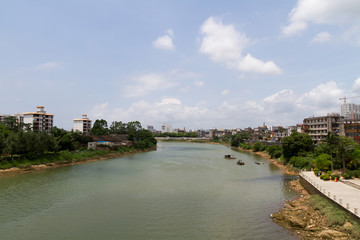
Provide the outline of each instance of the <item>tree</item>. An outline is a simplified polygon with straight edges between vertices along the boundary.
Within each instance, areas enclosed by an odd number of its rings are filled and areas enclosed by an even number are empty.
[[[249,135],[248,133],[240,132],[232,136],[231,141],[231,146],[236,147],[238,147],[240,143],[242,143],[245,141],[243,140],[249,139]]]
[[[113,121],[111,125],[110,126],[110,134],[126,134],[127,132],[127,124],[125,123],[120,122],[122,121],[117,122],[119,121]]]
[[[68,134],[64,135],[60,138],[58,143],[60,151],[61,150],[67,150],[71,151],[75,150],[75,147],[74,143],[73,138],[72,138],[70,133],[66,133]]]
[[[93,135],[107,135],[109,133],[108,124],[107,126],[107,121],[102,119],[99,120],[97,119],[94,124],[91,130],[90,129],[90,134]]]
[[[339,143],[337,147],[337,154],[338,158],[342,163],[343,171],[346,172],[346,164],[351,161],[351,156],[356,147],[356,144],[352,139],[344,137],[345,136],[339,136]]]
[[[331,160],[330,162],[331,156],[328,154],[322,153],[324,154],[320,154],[313,162],[315,167],[323,171],[328,171],[330,168],[332,164]]]
[[[331,160],[332,164],[331,167],[331,171],[333,171],[333,164],[334,166],[333,155],[334,151],[338,145],[340,140],[338,135],[335,134],[329,131],[325,141],[329,147]]]
[[[291,135],[282,139],[283,149],[283,155],[286,160],[289,161],[291,157],[296,156],[303,155],[307,152],[309,152],[313,150],[314,146],[314,144],[310,136],[306,134],[297,132],[293,132]]]

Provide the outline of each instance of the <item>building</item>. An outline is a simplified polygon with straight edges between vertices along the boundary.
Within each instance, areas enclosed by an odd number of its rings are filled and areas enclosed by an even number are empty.
[[[356,142],[360,144],[360,120],[344,120],[345,136],[351,138]]]
[[[49,133],[50,133],[51,130],[53,126],[53,120],[54,116],[53,114],[49,114],[44,110],[44,106],[37,106],[37,111],[35,112],[29,112],[23,113],[23,120],[24,124],[28,124],[30,125],[30,129],[36,132],[45,131]]]
[[[0,122],[3,122],[5,118],[10,117],[14,117],[18,123],[23,123],[23,115],[18,113],[14,113],[16,114],[0,114]]]
[[[166,124],[164,123],[161,127],[161,133],[169,133],[173,132],[173,129],[171,124]]]
[[[347,120],[356,120],[360,119],[360,104],[348,103],[343,103],[341,106],[341,116],[342,116]]]
[[[90,133],[91,127],[91,123],[92,121],[88,118],[86,114],[83,114],[81,119],[73,119],[74,123],[73,131],[75,132],[77,131],[83,133],[84,135],[88,135]]]
[[[305,118],[303,121],[303,128],[304,132],[311,136],[311,137],[314,142],[320,142],[324,140],[330,131],[331,132],[336,133],[336,134],[345,136],[344,121],[344,117],[343,117],[336,113],[331,113],[333,114],[328,114],[327,116],[313,117]]]

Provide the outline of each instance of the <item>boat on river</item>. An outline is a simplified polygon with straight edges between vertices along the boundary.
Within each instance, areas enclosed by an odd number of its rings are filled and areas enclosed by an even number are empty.
[[[237,158],[233,155],[225,155],[224,158],[227,159],[235,159]]]
[[[245,165],[245,164],[242,160],[238,160],[237,163],[237,165]]]

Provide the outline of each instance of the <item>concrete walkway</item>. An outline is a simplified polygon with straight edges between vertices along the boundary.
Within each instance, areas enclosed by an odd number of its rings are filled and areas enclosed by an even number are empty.
[[[299,175],[324,195],[332,200],[355,215],[360,218],[360,189],[358,188],[360,185],[360,180],[344,180],[336,182],[334,181],[324,181],[317,177],[315,175],[313,171],[302,171]]]

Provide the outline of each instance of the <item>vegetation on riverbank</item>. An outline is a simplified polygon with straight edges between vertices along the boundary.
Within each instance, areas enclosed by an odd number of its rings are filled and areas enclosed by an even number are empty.
[[[235,147],[239,147],[246,150],[251,150],[255,152],[267,152],[271,158],[276,159],[281,163],[288,166],[292,169],[306,169],[317,168],[325,173],[330,170],[342,171],[347,176],[352,177],[356,177],[360,167],[360,145],[356,143],[351,139],[331,133],[330,132],[324,142],[316,144],[314,144],[309,135],[297,132],[293,132],[290,136],[284,138],[280,144],[265,146],[263,142],[247,143],[249,136],[245,133],[239,133],[232,136],[231,141],[231,146]]]
[[[27,168],[34,165],[55,163],[60,164],[81,161],[91,158],[102,157],[115,154],[121,154],[127,152],[131,153],[140,150],[155,149],[157,142],[150,131],[143,129],[138,121],[129,123],[113,122],[109,130],[105,120],[96,120],[93,129],[91,130],[93,134],[100,133],[111,134],[126,134],[127,138],[132,144],[129,146],[106,146],[101,150],[87,150],[87,143],[93,141],[92,136],[87,136],[77,132],[69,132],[54,126],[50,133],[42,132],[34,132],[27,128],[19,124],[17,120],[13,117],[6,117],[4,122],[0,123],[0,169],[4,169],[16,167],[19,168]]]

